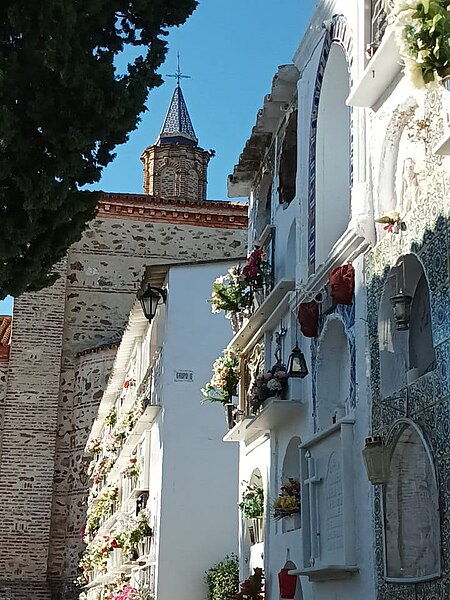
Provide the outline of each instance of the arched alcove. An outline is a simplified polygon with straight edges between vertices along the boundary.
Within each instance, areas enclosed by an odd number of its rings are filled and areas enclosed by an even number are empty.
[[[245,489],[241,492],[243,493],[242,500],[248,494],[255,497],[255,492],[257,487],[263,489],[263,499],[264,505],[263,510],[263,514],[256,516],[256,514],[246,516],[245,512],[242,513],[246,527],[245,526],[246,532],[245,545],[249,547],[254,544],[263,542],[264,538],[264,534],[266,513],[266,494],[260,469],[256,467],[252,472],[250,478],[245,485]],[[258,508],[260,506],[258,502]]]
[[[270,223],[271,215],[271,205],[273,173],[267,170],[262,176],[257,190],[256,201],[254,216],[254,224],[253,228],[254,232],[254,239],[252,240],[252,244],[260,237],[265,227]]]
[[[344,416],[346,412],[350,396],[351,374],[351,363],[349,345],[344,326],[340,319],[331,317],[327,322],[319,344],[317,356],[317,374],[316,378],[317,392],[317,420],[318,428],[322,430],[331,426],[334,421]]]
[[[296,189],[297,159],[297,124],[298,114],[296,110],[290,114],[282,143],[281,149],[279,173],[279,197],[280,203],[287,204],[291,202],[295,197]]]
[[[285,453],[282,467],[281,484],[282,485],[290,479],[300,482],[300,458],[299,449],[301,442],[300,437],[294,436],[289,442]],[[286,517],[282,519],[282,531],[283,533],[299,529],[301,525],[300,512],[290,517]]]
[[[297,229],[296,222],[295,218],[291,224],[287,240],[286,252],[285,257],[285,275],[286,279],[296,280],[297,250]]]
[[[316,153],[316,218],[315,222],[316,242],[316,266],[324,262],[334,244],[346,230],[350,217],[351,146],[351,127],[350,108],[345,104],[350,90],[349,73],[347,59],[343,49],[338,43],[332,43],[326,65],[320,95],[317,122]]]
[[[411,253],[400,258],[396,266],[391,269],[386,280],[380,305],[378,320],[379,350],[380,354],[381,389],[382,397],[387,397],[399,390],[431,370],[435,367],[435,354],[433,340],[429,289],[428,284],[422,265],[416,256]],[[402,331],[397,330],[394,322],[390,298],[398,294],[400,289],[412,297],[410,322],[408,330]]]
[[[419,581],[435,578],[440,575],[440,534],[438,489],[432,455],[429,447],[420,429],[411,421],[405,419],[395,424],[390,437],[391,452],[390,457],[389,478],[384,488],[383,498],[384,504],[385,551],[386,578],[393,581]]]

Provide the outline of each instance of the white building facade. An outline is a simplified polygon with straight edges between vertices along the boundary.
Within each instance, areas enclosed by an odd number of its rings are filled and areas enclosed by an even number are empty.
[[[249,197],[249,247],[264,248],[270,268],[270,285],[265,287],[244,324],[229,344],[242,354],[238,421],[223,440],[240,443],[239,477],[241,498],[249,484],[264,489],[264,512],[261,525],[241,518],[240,537],[240,567],[243,580],[258,566],[264,569],[266,598],[280,597],[278,573],[287,562],[290,574],[298,576],[295,598],[308,600],[448,598],[448,519],[447,417],[449,320],[448,313],[449,254],[448,249],[447,89],[442,83],[418,90],[402,72],[397,33],[400,27],[391,2],[320,1],[292,64],[279,67],[249,139],[229,180],[229,197]],[[291,377],[278,393],[255,393],[265,372],[267,382],[281,365],[286,366],[297,342],[304,355],[309,373],[303,379]],[[275,520],[273,504],[288,479],[300,483],[301,499],[299,510]],[[378,447],[384,474],[375,486],[370,483],[361,452],[367,444]],[[406,325],[397,311],[407,303],[411,313]]]
[[[198,599],[205,596],[204,571],[237,549],[237,449],[222,443],[224,417],[219,419],[215,409],[207,411],[201,405],[201,388],[210,375],[210,364],[229,339],[229,321],[215,318],[204,298],[208,294],[211,280],[229,266],[225,261],[176,266],[149,267],[147,281],[167,290],[167,301],[159,306],[156,316],[149,324],[138,301],[133,307],[87,446],[87,454],[90,460],[89,472],[93,483],[88,502],[88,516],[85,538],[87,545],[82,561],[86,596],[90,600],[113,597],[128,586],[141,590],[142,597]]]

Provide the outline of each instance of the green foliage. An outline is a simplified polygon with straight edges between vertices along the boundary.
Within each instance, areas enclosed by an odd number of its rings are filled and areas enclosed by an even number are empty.
[[[226,556],[225,559],[209,569],[206,573],[205,579],[208,587],[208,600],[232,600],[239,587],[239,577],[238,558],[233,554],[230,556]]]
[[[149,90],[163,82],[156,71],[165,59],[167,27],[181,25],[195,8],[197,0],[35,0],[1,0],[0,10],[0,219],[2,230],[0,238],[0,299],[8,294],[17,295],[50,285],[58,276],[51,269],[65,254],[68,246],[80,238],[87,222],[94,216],[99,194],[81,191],[82,186],[99,181],[102,169],[114,158],[114,147],[125,142],[130,131],[136,129]],[[120,72],[117,68],[118,60],[125,47],[135,47],[137,57]]]
[[[242,497],[242,501],[238,504],[244,517],[249,519],[261,517],[264,513],[264,493],[262,487],[255,484],[249,484],[247,487]]]
[[[434,81],[437,75],[441,77],[447,76],[450,68],[450,46],[448,42],[450,35],[450,0],[424,0],[420,2],[409,1],[401,1],[398,8],[400,16],[400,24],[403,28],[401,39],[401,52],[408,71],[413,74],[414,82],[414,71],[419,72],[424,84],[428,84]]]

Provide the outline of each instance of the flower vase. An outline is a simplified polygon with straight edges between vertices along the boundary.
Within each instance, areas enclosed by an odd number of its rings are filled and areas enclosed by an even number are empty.
[[[436,70],[439,76],[441,79],[442,83],[445,83],[450,77],[450,67],[444,67]]]
[[[235,404],[231,403],[227,403],[226,405],[225,403],[226,420],[228,428],[228,429],[232,429],[235,426],[236,422],[236,411],[237,407]]]
[[[263,303],[265,299],[265,296],[263,287],[259,288],[257,288],[253,290],[253,304],[256,311]]]
[[[230,318],[232,330],[233,334],[236,335],[241,328],[244,322],[244,314],[241,312],[232,312]]]
[[[142,541],[138,542],[138,556],[141,557],[145,555],[145,541]]]
[[[263,542],[263,517],[258,517],[249,520],[249,530],[250,540],[252,540],[252,533],[250,533],[250,528],[253,533],[254,544]]]
[[[283,532],[288,532],[296,530],[300,528],[301,524],[300,513],[292,513],[292,514],[284,516],[282,520],[282,528]]]

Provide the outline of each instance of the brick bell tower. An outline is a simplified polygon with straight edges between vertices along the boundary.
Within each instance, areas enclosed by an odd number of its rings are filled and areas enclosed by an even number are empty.
[[[206,200],[207,174],[207,169],[210,158],[215,153],[206,151],[198,146],[198,142],[180,86],[181,73],[178,68],[177,75],[177,84],[167,114],[157,141],[152,145],[147,147],[141,155],[144,173],[144,193],[165,199],[175,199],[181,202],[201,202]]]

